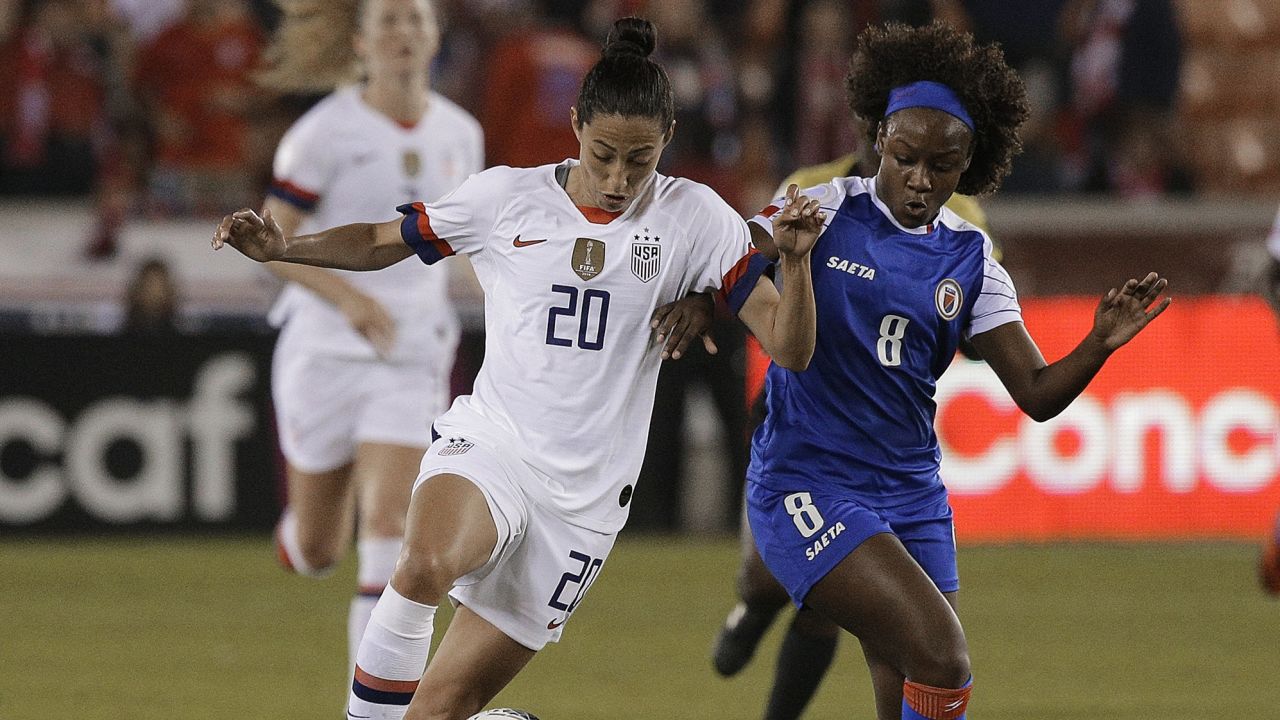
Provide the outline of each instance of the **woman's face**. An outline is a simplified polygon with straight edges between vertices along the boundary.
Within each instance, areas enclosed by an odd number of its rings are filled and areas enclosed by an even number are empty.
[[[954,192],[962,174],[969,167],[973,134],[963,122],[948,113],[930,108],[907,108],[893,113],[881,123],[877,136],[877,143],[881,157],[877,178],[877,193],[901,226],[913,228],[932,223],[941,208]]]
[[[674,123],[668,128],[662,128],[658,118],[639,116],[598,115],[589,123],[579,125],[576,109],[571,112],[572,123],[580,143],[581,185],[587,204],[612,212],[620,212],[626,209],[652,179],[662,151],[670,140],[674,129]]]
[[[356,40],[357,53],[364,62],[370,81],[382,77],[418,73],[425,73],[439,46],[440,33],[433,7],[428,0],[367,0],[361,20],[361,28]]]

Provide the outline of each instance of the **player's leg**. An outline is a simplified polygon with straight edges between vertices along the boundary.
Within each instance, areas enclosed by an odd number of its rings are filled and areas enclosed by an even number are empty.
[[[282,452],[286,460],[287,504],[276,529],[277,552],[283,566],[302,575],[317,576],[326,574],[338,563],[349,546],[353,532],[355,500],[351,472],[355,449],[353,416],[360,398],[360,374],[351,364],[311,352],[297,333],[284,329],[273,356],[272,392]]]
[[[789,601],[787,593],[765,566],[757,549],[750,525],[747,521],[744,507],[740,529],[740,559],[735,586],[739,600],[725,620],[715,639],[712,652],[713,665],[718,673],[726,677],[734,675],[750,662],[761,639],[778,613]]]
[[[288,462],[286,471],[287,485],[287,504],[277,525],[275,537],[279,560],[286,569],[304,576],[319,577],[328,575],[341,559],[351,540],[354,523],[354,496],[351,479],[351,464],[345,464],[328,471],[308,472]]]
[[[358,491],[359,514],[357,532],[357,589],[349,610],[348,629],[350,666],[354,667],[356,653],[372,610],[391,577],[400,554],[412,487],[425,448],[391,444],[366,442],[358,445],[353,473]]]
[[[478,712],[512,680],[535,655],[535,651],[521,645],[465,606],[459,605],[425,673],[404,720],[460,720]]]
[[[1263,589],[1268,594],[1274,596],[1280,595],[1280,514],[1278,514],[1273,528],[1268,538],[1264,543],[1259,562],[1259,579]]]
[[[869,670],[872,682],[878,718],[898,718],[901,712],[903,699],[903,689],[906,677],[866,642],[862,642],[864,657]],[[950,605],[958,612],[958,591],[943,594]]]
[[[370,364],[365,375],[365,390],[355,424],[356,462],[353,472],[357,488],[359,514],[357,530],[358,586],[349,610],[348,631],[351,668],[370,614],[392,575],[400,554],[412,489],[427,447],[431,444],[431,423],[446,409],[449,397],[449,362],[383,363]]]
[[[805,602],[860,638],[875,657],[904,675],[904,703],[897,708],[880,708],[880,720],[920,720],[951,720],[963,718],[969,692],[970,670],[967,643],[957,615],[932,581],[895,535],[885,532],[869,537],[835,565],[806,595]]]
[[[765,720],[797,720],[813,697],[833,662],[839,639],[840,627],[810,608],[804,608],[795,614],[780,647],[765,712]],[[899,693],[902,687],[899,679]]]
[[[348,716],[353,718],[402,719],[426,666],[438,601],[457,579],[489,562],[499,539],[497,525],[484,493],[472,481],[457,474],[443,473],[427,477],[413,493],[407,518],[404,546],[392,579],[374,608],[358,650],[352,692],[348,702]]]

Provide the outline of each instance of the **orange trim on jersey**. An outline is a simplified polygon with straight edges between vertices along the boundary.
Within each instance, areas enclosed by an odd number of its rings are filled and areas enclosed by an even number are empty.
[[[775,205],[769,205],[760,212],[759,215],[765,218],[770,218],[781,208]]]
[[[370,689],[383,692],[406,693],[414,693],[420,682],[416,680],[397,681],[379,678],[371,675],[356,665],[353,678],[362,685]]]
[[[429,218],[425,211],[425,205],[419,201],[412,204],[418,212],[417,224],[417,228],[422,237],[433,245],[442,257],[447,257],[455,254],[453,248],[444,240],[439,237],[431,227]]]
[[[393,121],[399,126],[405,130],[411,131],[417,127],[419,121],[405,121],[393,118]]]
[[[745,350],[746,359],[745,366],[745,374],[746,406],[749,411],[758,400],[764,389],[767,372],[771,359],[754,336],[748,333],[746,337]]]
[[[623,211],[609,211],[596,207],[580,205],[576,205],[577,208],[588,221],[594,224],[607,224],[621,215]]]
[[[727,296],[745,273],[753,255],[758,254],[758,251],[753,248],[744,256],[724,275],[721,287],[721,293]]]

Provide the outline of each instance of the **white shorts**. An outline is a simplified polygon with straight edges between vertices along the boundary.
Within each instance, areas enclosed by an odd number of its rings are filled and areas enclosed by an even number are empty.
[[[484,494],[497,529],[498,541],[484,566],[457,580],[449,595],[452,603],[464,605],[522,645],[536,651],[560,639],[563,627],[598,575],[616,539],[616,533],[601,533],[571,524],[533,500],[520,488],[538,481],[531,468],[518,458],[498,453],[495,449],[455,435],[437,439],[425,453],[414,491],[430,476],[446,473],[456,474],[473,482]]]
[[[351,462],[360,443],[382,443],[424,448],[430,444],[430,423],[448,407],[450,364],[392,363],[380,360],[334,357],[315,353],[292,340],[287,330],[281,334],[273,356],[272,393],[282,453],[292,466],[305,472],[324,472]]]

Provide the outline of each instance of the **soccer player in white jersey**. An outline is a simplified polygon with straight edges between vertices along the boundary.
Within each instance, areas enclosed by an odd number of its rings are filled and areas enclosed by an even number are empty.
[[[628,17],[615,23],[600,59],[585,78],[569,118],[580,140],[579,159],[536,168],[491,167],[437,202],[403,205],[403,221],[346,226],[288,239],[271,217],[244,210],[223,219],[212,240],[215,248],[228,243],[253,259],[359,269],[381,268],[415,254],[429,264],[456,253],[469,256],[486,294],[486,355],[472,395],[459,398],[434,424],[438,437],[424,457],[409,510],[404,551],[359,647],[348,717],[460,719],[469,716],[502,689],[548,641],[558,640],[565,624],[596,578],[626,517],[642,459],[662,350],[651,336],[650,319],[656,308],[693,292],[718,291],[781,366],[802,370],[811,356],[816,327],[808,255],[823,218],[816,204],[792,190],[771,226],[780,251],[781,294],[763,274],[767,264],[753,247],[746,223],[706,186],[654,172],[660,155],[674,131],[672,90],[664,70],[648,58],[656,42],[649,22]],[[426,665],[436,604],[446,592],[459,607],[434,657]]]
[[[430,422],[448,406],[450,374],[458,333],[447,290],[446,269],[405,262],[375,273],[356,273],[272,262],[267,267],[288,282],[271,314],[282,328],[273,359],[272,387],[281,445],[287,463],[288,503],[277,529],[278,552],[285,567],[308,577],[327,574],[349,547],[355,525],[359,585],[349,611],[348,633],[352,660],[371,611],[393,571],[400,549],[413,475],[430,439]],[[394,200],[437,199],[483,168],[483,143],[479,124],[465,111],[430,89],[428,67],[438,45],[440,31],[428,0],[337,0],[323,3],[287,2],[263,82],[279,90],[296,92],[338,87],[290,127],[276,152],[273,185],[263,207],[289,236],[352,222],[374,222],[396,217]]]
[[[1047,364],[1023,324],[1012,281],[993,258],[990,238],[943,206],[954,192],[979,195],[997,190],[1019,145],[1017,129],[1028,113],[1025,89],[996,46],[982,46],[943,23],[915,29],[899,24],[871,28],[860,35],[847,78],[850,107],[868,125],[880,162],[874,178],[846,177],[807,191],[827,212],[811,266],[819,326],[812,363],[801,372],[774,364],[767,372],[766,415],[754,436],[746,496],[748,518],[761,558],[798,606],[812,608],[859,638],[872,675],[878,720],[963,720],[972,684],[966,637],[954,609],[959,587],[951,512],[939,470],[939,448],[933,425],[935,382],[949,365],[962,338],[968,338],[1025,413],[1040,422],[1057,415],[1080,394],[1110,356],[1164,311],[1166,282],[1154,272],[1111,290],[1099,302],[1090,332],[1069,355]],[[776,203],[751,221],[764,234],[775,228]]]
[[[1264,543],[1258,566],[1259,580],[1265,592],[1273,596],[1280,596],[1280,514],[1278,514],[1272,532]],[[1280,323],[1280,215],[1279,213],[1267,241],[1267,247],[1270,257],[1265,276],[1265,295],[1276,314],[1277,319]]]

